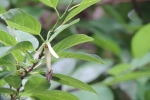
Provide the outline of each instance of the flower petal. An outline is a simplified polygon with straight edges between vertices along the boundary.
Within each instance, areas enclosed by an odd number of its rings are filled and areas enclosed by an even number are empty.
[[[49,49],[51,54],[56,58],[60,58],[59,57],[55,51],[54,51],[49,42],[47,42],[47,45]]]
[[[45,52],[45,56],[46,64],[48,72],[52,71],[51,70],[51,57],[49,49],[46,43],[44,47]]]
[[[35,52],[34,59],[38,59],[40,54],[41,54],[42,51],[44,47],[44,44],[42,44],[36,53]]]

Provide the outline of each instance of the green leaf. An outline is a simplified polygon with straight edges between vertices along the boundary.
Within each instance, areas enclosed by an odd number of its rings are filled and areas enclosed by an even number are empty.
[[[0,71],[0,80],[4,78],[13,73],[13,71]]]
[[[55,90],[49,90],[38,94],[34,94],[31,96],[37,100],[79,100],[77,97],[69,93]]]
[[[116,65],[110,69],[109,68],[108,74],[116,76],[122,74],[123,74],[129,71],[129,68],[131,68],[131,65],[129,64],[119,64],[117,65]]]
[[[9,82],[9,85],[17,89],[18,88],[21,86],[21,82],[22,82],[21,78],[17,75],[10,75],[4,79],[8,84]]]
[[[0,4],[0,14],[2,14],[6,12],[6,11]]]
[[[91,87],[87,84],[81,81],[76,79],[69,76],[64,75],[60,74],[53,74],[52,80],[60,83],[63,84],[77,88],[85,90],[96,93],[96,91]]]
[[[39,35],[41,30],[41,26],[38,20],[33,17],[22,10],[18,8],[14,9],[12,9],[8,11],[4,14],[3,13],[2,17],[10,27],[16,28],[16,29],[31,33],[31,34],[38,35]]]
[[[75,24],[81,20],[79,19],[77,19],[68,24],[62,25],[55,30],[54,34],[50,37],[49,41],[51,42],[55,37],[65,29],[69,27],[74,24]]]
[[[110,39],[97,35],[94,35],[94,39],[93,43],[102,48],[106,50],[108,50],[117,55],[118,56],[120,56],[121,49],[120,49],[119,45]]]
[[[148,24],[146,25],[139,30],[134,36],[132,39],[132,42],[131,43],[133,56],[137,58],[140,58],[147,53],[150,49],[150,45],[148,45],[146,44],[150,42],[150,29],[149,31],[150,27],[150,24]]]
[[[1,58],[0,59],[1,59],[12,62],[12,63],[16,63],[16,62],[12,54],[9,54]]]
[[[76,45],[90,41],[93,41],[93,38],[87,36],[83,34],[75,34],[77,35],[73,35],[67,38],[66,38],[57,44],[53,47],[56,52],[59,52],[69,48]]]
[[[0,59],[0,65],[5,66],[9,65],[13,65],[14,64],[10,62],[2,59]]]
[[[31,42],[35,50],[36,49],[37,49],[39,45],[39,41],[36,39],[38,38],[36,38],[32,35],[28,33],[17,30],[15,30],[15,34],[18,41],[19,42],[23,41],[27,41]]]
[[[29,79],[26,83],[24,87],[25,89],[25,91],[23,92],[30,93],[40,93],[47,90],[48,88],[49,90],[50,84],[50,83],[46,81],[46,79],[44,77],[40,76],[33,76],[30,78]]]
[[[7,88],[0,87],[0,93],[4,93],[11,94],[15,94],[15,91],[11,89]]]
[[[0,47],[0,57],[2,57],[16,50],[24,51],[25,52],[27,50],[34,50],[34,49],[31,43],[27,41],[22,41],[24,42],[20,42],[15,45],[16,46],[10,47]]]
[[[26,52],[26,56],[29,64],[30,62],[32,64],[33,63],[37,63],[38,61],[34,59],[32,55],[27,51]]]
[[[57,3],[58,5],[58,0],[39,0],[46,5],[51,7],[55,9],[56,9]]]
[[[83,60],[94,62],[101,63],[99,64],[104,64],[105,63],[99,56],[92,54],[82,53],[68,52],[58,52],[57,54],[60,56],[58,57],[71,58]]]
[[[13,71],[13,70],[16,71],[16,61],[13,55],[11,54],[9,54],[1,58],[0,59],[0,65],[5,66],[3,67],[7,67],[7,69]]]
[[[7,46],[9,45],[13,45],[17,43],[16,39],[8,33],[4,31],[0,30],[0,42]]]
[[[77,8],[73,9],[68,15],[63,23],[63,24],[67,22],[75,16],[90,6],[98,2],[100,0],[82,0],[82,1]]]
[[[22,52],[18,50],[16,50],[12,52],[13,55],[16,61],[21,62],[23,62],[25,58],[22,54]]]
[[[145,77],[150,76],[150,71],[146,71],[142,72],[143,71],[138,71],[136,72],[128,73],[124,75],[120,76],[112,77],[111,78],[109,77],[105,79],[102,83],[103,84],[108,85],[112,85],[122,82],[136,79],[143,77]]]

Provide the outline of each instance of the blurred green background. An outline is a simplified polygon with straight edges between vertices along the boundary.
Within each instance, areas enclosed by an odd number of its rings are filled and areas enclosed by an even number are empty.
[[[107,63],[102,65],[95,63],[89,62],[73,59],[64,59],[54,60],[52,66],[54,73],[59,73],[71,76],[83,81],[93,86],[93,88],[97,91],[98,95],[85,91],[78,90],[74,88],[59,84],[52,81],[51,89],[57,89],[69,92],[77,96],[82,100],[150,100],[150,44],[150,1],[148,0],[103,0],[98,3],[85,10],[77,16],[82,20],[80,22],[65,30],[51,43],[56,44],[61,40],[73,34],[85,34],[94,38],[94,41],[90,43],[85,43],[74,47],[72,50],[77,51],[82,51],[98,55]],[[57,20],[57,16],[53,9],[50,8],[41,3],[37,0],[0,0],[0,4],[7,10],[14,8],[20,8],[38,19],[42,25],[42,29],[41,33],[44,38],[46,38],[46,33],[50,30]],[[60,0],[57,8],[61,14],[64,12],[70,0]],[[0,18],[0,29],[8,32],[5,22]],[[81,2],[81,0],[75,0],[74,5]],[[46,70],[43,63],[41,67],[42,70]]]

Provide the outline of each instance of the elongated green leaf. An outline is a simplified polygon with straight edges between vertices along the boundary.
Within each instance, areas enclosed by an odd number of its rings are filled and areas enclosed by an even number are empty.
[[[51,7],[55,9],[56,9],[57,3],[58,5],[58,0],[39,0],[46,5]]]
[[[58,53],[59,57],[69,58],[73,58],[83,60],[94,62],[101,63],[99,64],[104,64],[105,63],[99,56],[92,54],[82,53],[68,52],[58,52],[57,55]]]
[[[28,32],[32,34],[39,35],[41,30],[41,26],[38,20],[28,14],[22,10],[18,8],[14,9],[12,9],[8,11],[4,14],[3,13],[2,17],[6,22],[8,25],[12,27],[23,31]]]
[[[0,71],[0,80],[4,78],[13,73],[13,71]]]
[[[71,86],[81,89],[96,93],[96,91],[91,87],[87,84],[81,81],[76,79],[69,76],[64,75],[60,74],[53,74],[52,80],[60,83],[63,84],[70,86]]]
[[[26,83],[25,86],[25,92],[28,93],[39,93],[40,91],[40,93],[47,90],[48,88],[49,90],[50,84],[50,83],[46,81],[46,79],[41,76],[35,76],[31,77]]]
[[[73,46],[83,43],[90,41],[93,41],[93,38],[87,36],[83,34],[76,34],[78,35],[73,35],[63,40],[54,46],[54,50],[57,52],[62,51]]]
[[[0,93],[4,93],[11,94],[15,94],[15,91],[11,89],[7,88],[0,87]]]
[[[2,14],[6,12],[6,11],[0,4],[0,14]]]
[[[138,71],[140,72],[134,72],[126,74],[121,76],[115,77],[109,79],[105,79],[102,83],[107,85],[111,85],[115,84],[126,81],[137,79],[143,77],[145,77],[150,76],[150,71],[148,71],[144,72],[146,71],[142,72]],[[108,78],[109,78],[109,77],[108,76]]]
[[[127,72],[131,66],[130,64],[120,64],[116,65],[110,69],[109,68],[108,74],[110,74],[116,76],[120,74],[123,74]]]
[[[17,75],[11,75],[7,77],[6,76],[5,80],[8,84],[9,82],[9,85],[17,89],[18,88],[21,86],[21,82],[22,82],[21,78]]]
[[[50,37],[49,41],[51,42],[55,37],[65,29],[69,27],[74,24],[75,24],[81,20],[79,19],[77,19],[68,24],[62,25],[57,29],[55,30],[54,34]]]
[[[31,43],[27,41],[22,41],[24,42],[20,42],[15,45],[16,46],[10,47],[0,47],[0,57],[2,57],[16,50],[24,51],[25,52],[27,50],[34,50],[34,49]]]
[[[4,31],[0,30],[0,42],[7,46],[9,45],[13,45],[17,43],[17,42],[13,36],[12,36],[8,33]]]
[[[79,100],[77,97],[69,93],[55,90],[49,90],[38,94],[34,94],[31,96],[37,100],[40,100],[38,99],[43,100]]]
[[[134,56],[135,57],[139,58],[143,56],[145,54],[150,50],[150,45],[148,45],[146,44],[150,42],[150,29],[149,31],[150,27],[150,24],[148,24],[146,25],[139,30],[134,36],[132,40],[131,47],[132,45],[132,52]]]
[[[27,41],[31,42],[35,50],[36,49],[37,49],[39,45],[39,41],[32,35],[28,33],[17,30],[15,30],[16,37],[18,41],[19,42],[23,41]]]
[[[78,14],[82,11],[89,7],[90,6],[98,2],[100,0],[82,0],[82,1],[77,8],[76,8],[70,12],[63,23],[66,23],[67,22],[72,18]]]

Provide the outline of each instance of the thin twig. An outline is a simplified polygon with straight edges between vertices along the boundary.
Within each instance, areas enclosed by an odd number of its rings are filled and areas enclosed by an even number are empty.
[[[24,79],[28,74],[29,73],[30,73],[39,62],[39,61],[36,63],[35,63],[26,70],[26,74],[25,72],[22,76],[21,74],[21,79]],[[39,54],[39,58],[40,60],[43,56],[43,51],[40,56]]]

